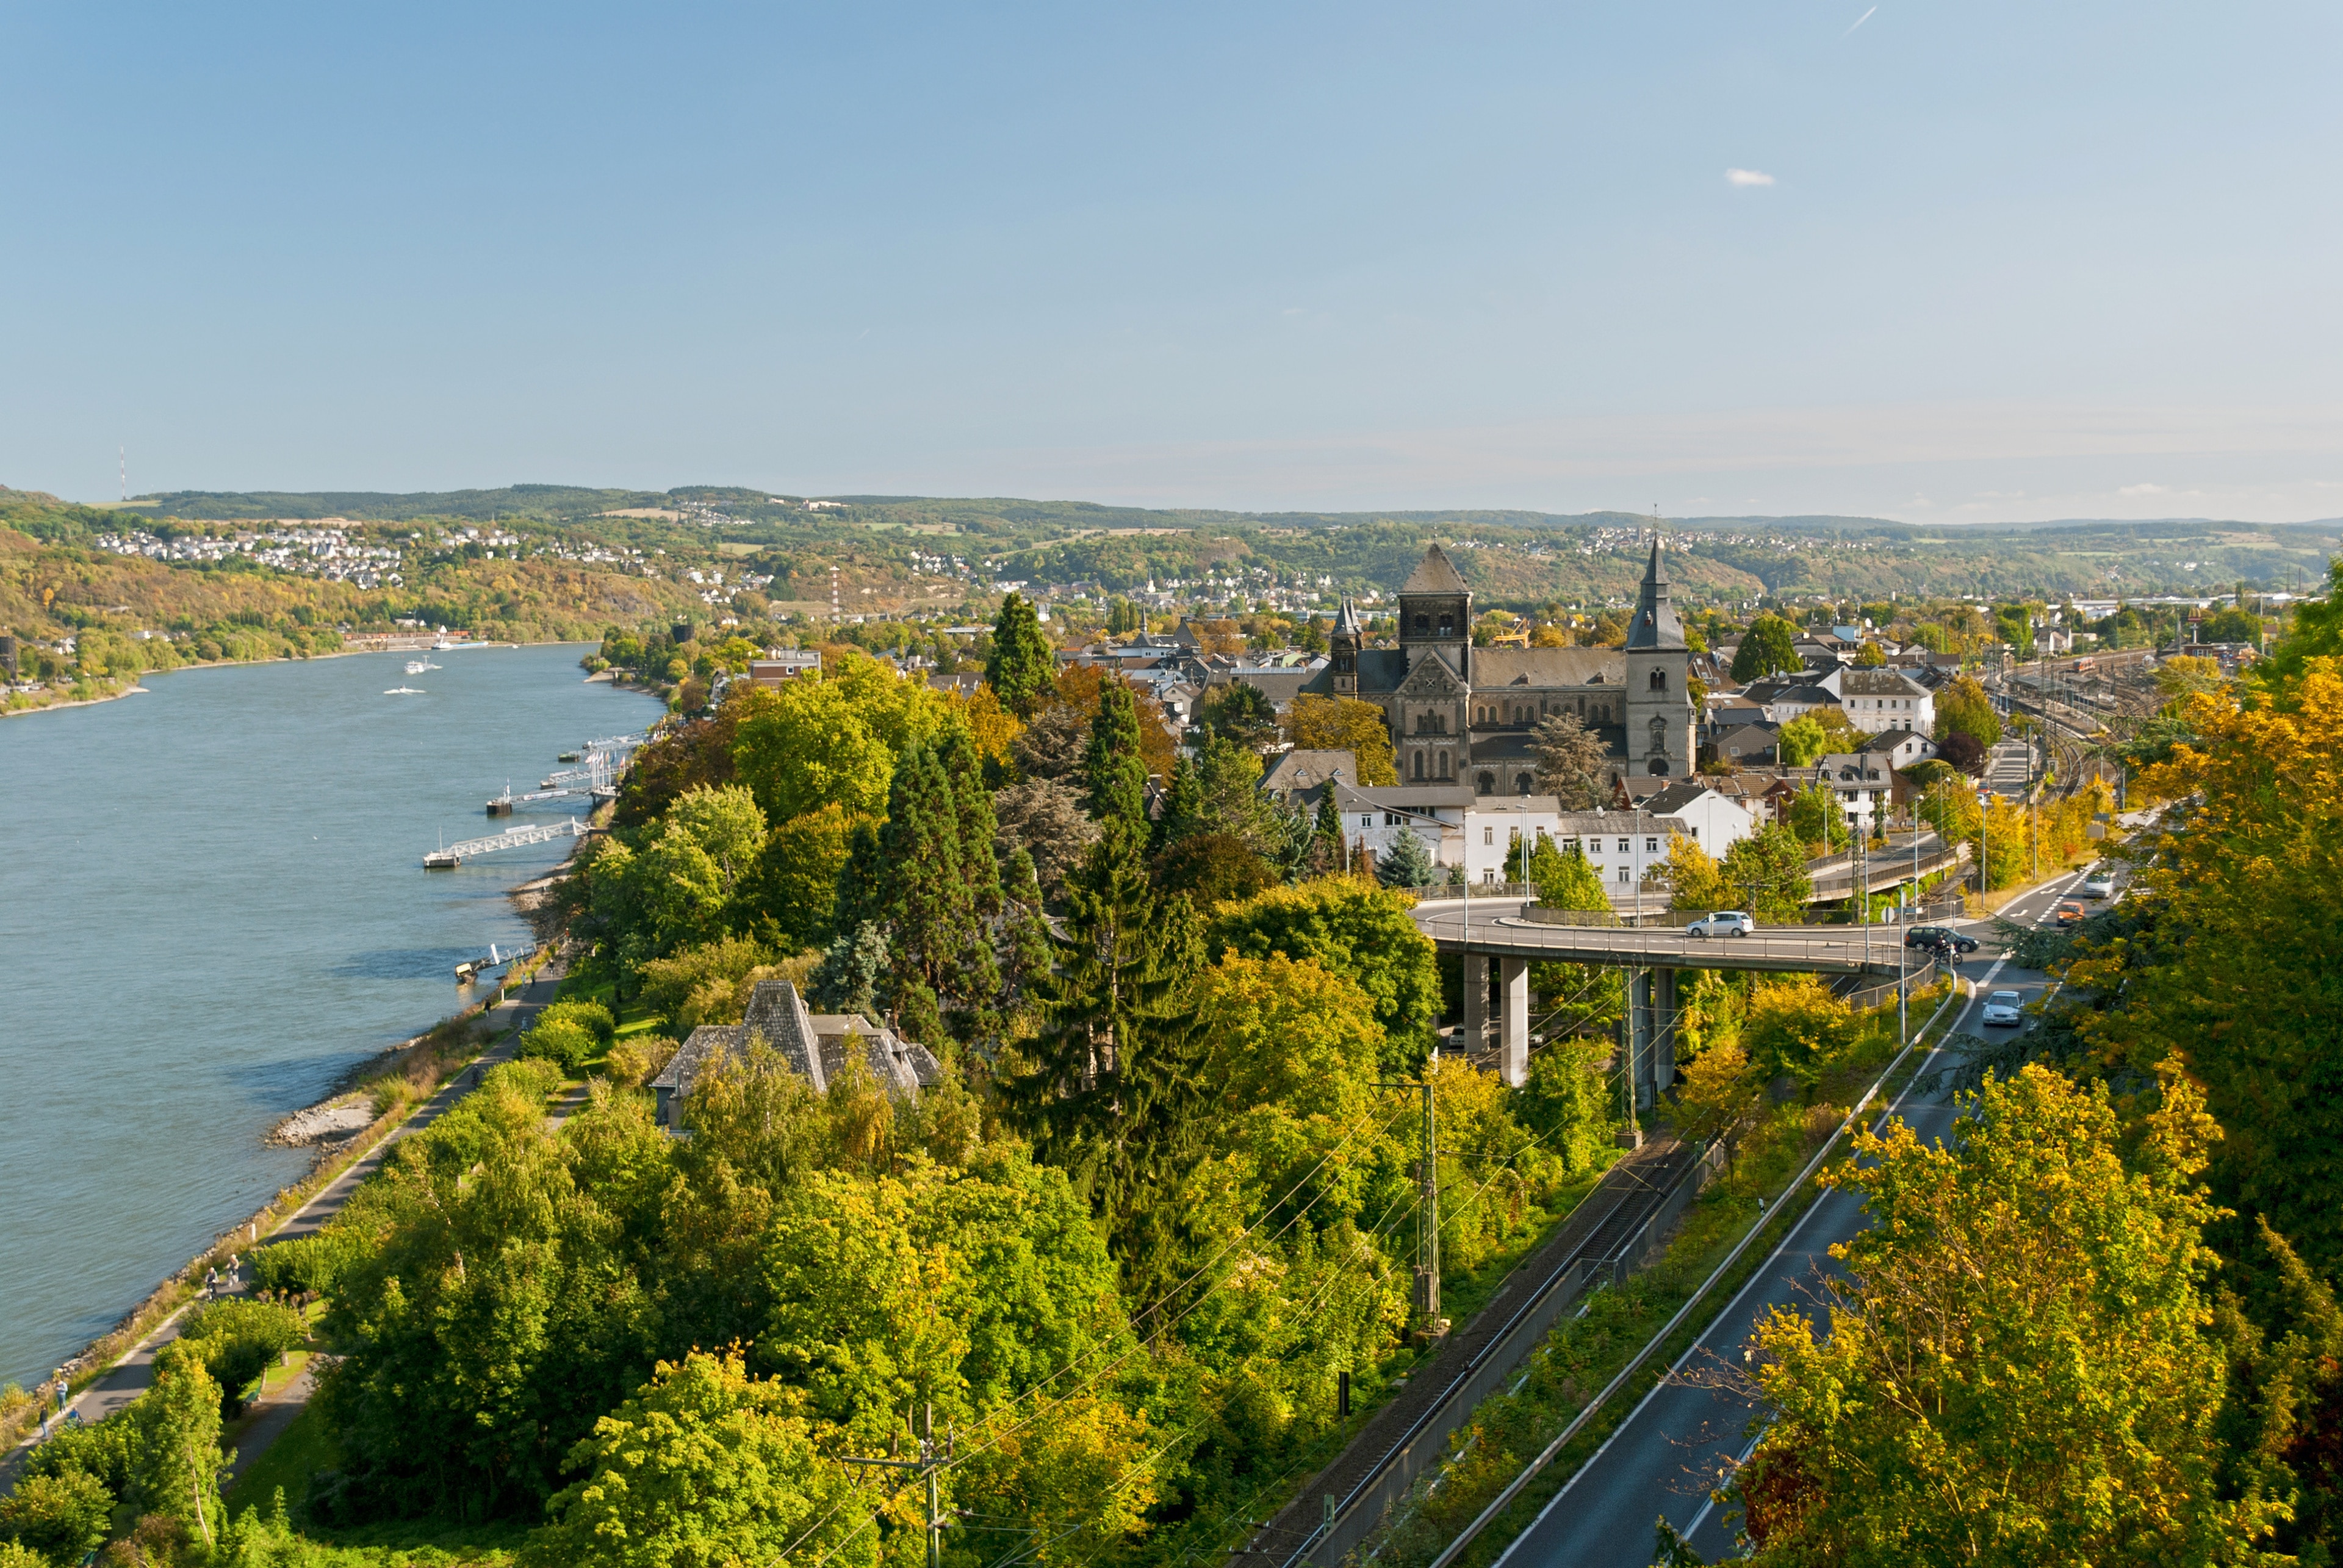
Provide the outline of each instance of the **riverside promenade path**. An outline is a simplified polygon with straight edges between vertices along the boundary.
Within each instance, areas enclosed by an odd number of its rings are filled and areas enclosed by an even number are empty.
[[[313,1235],[339,1212],[357,1186],[378,1169],[395,1142],[431,1124],[478,1085],[489,1069],[513,1058],[518,1037],[554,999],[567,967],[558,954],[513,995],[505,997],[481,1015],[491,1031],[490,1042],[475,1062],[457,1074],[406,1121],[257,1244],[261,1247]],[[68,1412],[84,1422],[95,1422],[126,1407],[151,1386],[154,1359],[161,1347],[177,1337],[194,1301],[179,1308],[68,1403]],[[238,1473],[293,1420],[307,1399],[309,1382],[306,1372],[254,1407],[258,1413],[238,1436]],[[13,1490],[16,1472],[30,1442],[0,1460],[0,1495]],[[221,1283],[223,1296],[248,1290],[248,1272],[241,1269]]]

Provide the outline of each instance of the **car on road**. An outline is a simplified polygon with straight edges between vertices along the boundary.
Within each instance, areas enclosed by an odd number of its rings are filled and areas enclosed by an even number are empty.
[[[2063,929],[2071,927],[2078,923],[2085,918],[2086,912],[2080,902],[2069,900],[2057,904],[2055,913],[2055,920],[2057,926]]]
[[[2005,990],[1991,993],[1986,999],[1982,1016],[1983,1025],[1989,1027],[2016,1027],[2022,1022],[2022,999],[2018,991]]]
[[[1906,930],[1904,946],[1915,948],[1931,948],[1947,946],[1956,952],[1964,954],[1975,951],[1979,945],[1976,940],[1945,927],[1936,926],[1915,926]]]
[[[1751,915],[1743,911],[1719,911],[1710,913],[1690,923],[1686,929],[1686,936],[1695,938],[1727,937],[1746,937],[1755,934],[1755,923]]]
[[[2111,874],[2104,872],[2094,872],[2082,883],[2079,890],[2084,898],[2096,900],[2110,899],[2113,895],[2114,887]]]

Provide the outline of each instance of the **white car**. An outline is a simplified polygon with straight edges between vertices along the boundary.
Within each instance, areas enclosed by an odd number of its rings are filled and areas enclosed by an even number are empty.
[[[1748,913],[1740,911],[1722,911],[1711,913],[1690,923],[1686,929],[1686,936],[1694,938],[1725,937],[1747,937],[1755,933],[1756,924]]]
[[[2106,900],[2113,897],[2114,886],[2111,875],[2104,872],[2094,872],[2081,884],[2080,892],[2083,897],[2091,900]]]
[[[2023,1002],[2020,993],[2014,990],[1997,990],[1987,997],[1983,1012],[1982,1022],[1988,1027],[2018,1027],[2022,1021],[2021,1012]]]

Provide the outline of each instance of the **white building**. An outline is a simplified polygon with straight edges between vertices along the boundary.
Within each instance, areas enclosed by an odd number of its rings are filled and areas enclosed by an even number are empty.
[[[1816,684],[1834,693],[1856,731],[1874,734],[1887,729],[1909,729],[1925,735],[1934,729],[1934,697],[1929,690],[1896,668],[1870,669],[1841,668],[1821,678]]]
[[[1735,844],[1755,834],[1759,824],[1738,799],[1720,793],[1704,783],[1688,779],[1639,802],[1644,812],[1681,824],[1680,830],[1712,858],[1722,860]]]
[[[1836,793],[1851,826],[1867,837],[1872,834],[1875,819],[1883,820],[1893,810],[1894,768],[1886,757],[1877,753],[1830,754],[1816,759],[1816,781]]]

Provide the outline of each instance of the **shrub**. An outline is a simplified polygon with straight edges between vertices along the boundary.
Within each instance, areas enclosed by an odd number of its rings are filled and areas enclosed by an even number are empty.
[[[303,1292],[330,1293],[338,1264],[337,1239],[329,1231],[271,1244],[256,1251],[251,1261],[256,1289],[271,1293],[296,1294]]]
[[[92,1424],[65,1427],[31,1451],[23,1464],[23,1479],[81,1473],[93,1476],[111,1493],[120,1493],[129,1485],[136,1437],[130,1424],[116,1415]]]
[[[36,1554],[42,1563],[76,1563],[106,1539],[114,1499],[111,1492],[94,1475],[76,1470],[27,1479],[11,1496],[0,1501],[0,1540]]]
[[[557,1016],[550,1008],[531,1029],[522,1035],[518,1047],[518,1057],[526,1060],[542,1060],[555,1065],[564,1077],[575,1075],[597,1049],[598,1041],[589,1026],[573,1018]]]
[[[1742,1039],[1749,1060],[1770,1079],[1785,1075],[1811,1085],[1825,1067],[1855,1042],[1857,1023],[1851,1009],[1813,976],[1799,976],[1793,980],[1757,987],[1752,995]]]
[[[1572,1175],[1582,1173],[1607,1161],[1613,1146],[1613,1096],[1602,1070],[1603,1048],[1587,1042],[1563,1040],[1549,1044],[1532,1058],[1528,1080],[1516,1097],[1517,1114]]]
[[[615,1036],[616,1023],[608,1009],[599,1002],[579,1000],[558,1001],[544,1010],[539,1020],[558,1018],[574,1020],[590,1030],[598,1044],[607,1045]]]
[[[191,1314],[180,1338],[198,1351],[206,1371],[220,1386],[223,1416],[232,1417],[242,1409],[242,1392],[280,1354],[304,1342],[308,1335],[306,1321],[297,1310],[277,1303],[248,1300],[226,1300],[206,1303]]]
[[[630,1087],[639,1087],[646,1083],[668,1064],[677,1048],[677,1041],[658,1035],[642,1034],[618,1041],[612,1048],[606,1060],[608,1073],[612,1081]]]

